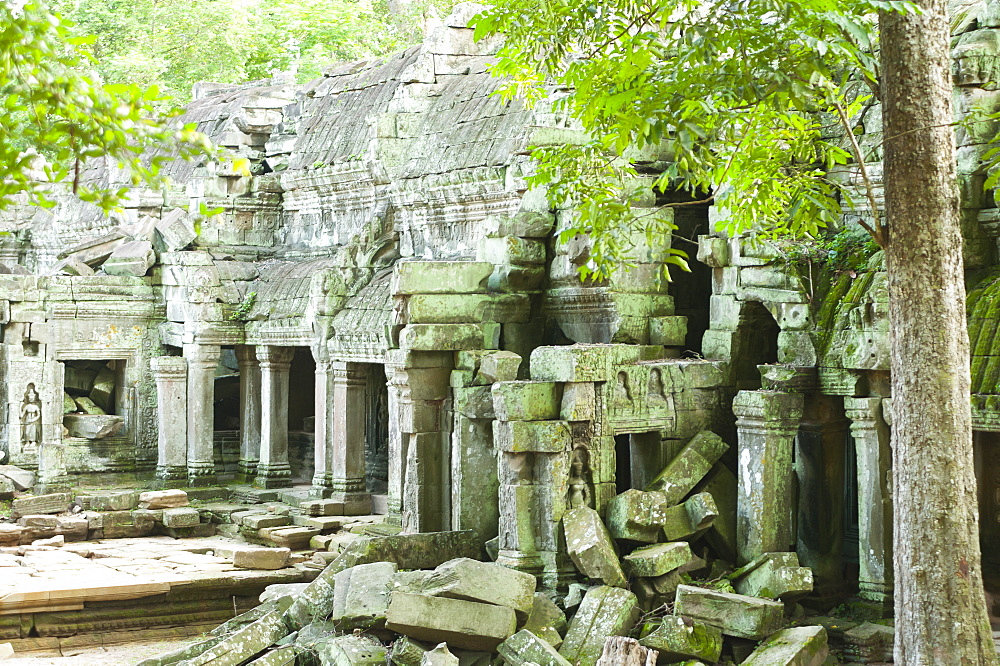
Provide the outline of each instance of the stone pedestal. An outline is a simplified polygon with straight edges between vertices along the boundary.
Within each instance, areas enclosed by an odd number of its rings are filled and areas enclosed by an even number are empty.
[[[891,486],[892,455],[890,445],[890,429],[884,417],[881,397],[845,398],[846,415],[851,421],[850,430],[856,444],[859,532],[859,596],[867,601],[877,604],[890,613],[893,606],[893,565],[892,544],[893,532]]]
[[[151,359],[151,366],[157,389],[158,433],[158,450],[156,476],[158,482],[164,485],[174,485],[187,479],[187,404],[187,359],[179,357],[162,356]]]
[[[330,366],[330,380],[328,384],[332,389],[332,429],[327,429],[332,438],[329,450],[329,486],[331,490],[330,498],[344,503],[345,514],[369,513],[371,499],[366,490],[365,475],[365,454],[367,411],[366,398],[367,376],[361,363],[333,362]]]
[[[792,460],[795,439],[803,411],[803,395],[764,391],[739,391],[733,403],[733,411],[737,418],[738,442],[737,476],[738,480],[737,531],[738,552],[740,563],[746,563],[765,552],[781,552],[792,550],[793,473]]]
[[[813,395],[806,399],[804,413],[796,442],[795,471],[798,479],[797,526],[797,551],[801,565],[812,569],[814,581],[812,599],[828,607],[834,606],[850,593],[844,573],[843,543],[844,539],[844,506],[845,452],[849,422],[845,418],[840,397]]]
[[[288,415],[289,373],[294,351],[292,347],[258,346],[257,352],[261,373],[261,437],[260,458],[253,486],[263,488],[289,487],[291,480],[291,470],[288,460]]]
[[[187,367],[187,473],[189,486],[207,486],[215,483],[214,443],[214,390],[216,371],[221,353],[221,348],[217,345],[186,344],[183,348]]]
[[[315,407],[314,472],[310,496],[318,498],[329,498],[332,492],[332,477],[330,471],[331,444],[334,440],[332,429],[335,422],[330,416],[333,397],[331,362],[317,353],[314,349],[315,366]]]
[[[241,483],[250,483],[255,476],[260,454],[261,428],[261,373],[254,346],[237,345],[235,349],[240,375],[240,457],[238,465],[237,481]]]

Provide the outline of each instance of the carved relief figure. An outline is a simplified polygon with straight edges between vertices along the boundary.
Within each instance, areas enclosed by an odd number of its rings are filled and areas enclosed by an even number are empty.
[[[632,400],[631,390],[628,384],[628,376],[626,372],[620,371],[617,376],[617,393],[616,397],[621,400],[631,402]]]
[[[41,438],[41,402],[34,383],[28,383],[20,411],[22,430],[22,446],[37,446]]]
[[[573,451],[570,469],[568,503],[571,508],[576,508],[582,506],[590,506],[592,494],[587,478],[590,474],[589,463],[589,450],[584,446],[577,446]]]

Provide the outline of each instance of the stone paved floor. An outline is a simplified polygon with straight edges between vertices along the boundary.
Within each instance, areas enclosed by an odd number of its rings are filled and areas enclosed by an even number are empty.
[[[29,653],[1,661],[6,666],[131,666],[147,658],[173,650],[192,640],[192,638],[168,640],[93,647],[53,649]]]

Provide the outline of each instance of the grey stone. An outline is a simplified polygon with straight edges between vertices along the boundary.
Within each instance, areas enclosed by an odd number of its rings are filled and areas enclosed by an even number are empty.
[[[65,414],[63,418],[63,424],[67,429],[70,436],[93,440],[105,439],[119,433],[123,427],[124,423],[123,417],[115,415],[95,414]]]
[[[664,493],[657,491],[643,491],[631,489],[612,498],[607,507],[607,526],[611,536],[617,539],[624,539],[646,543],[654,543],[659,540],[662,527],[667,518],[668,504]]]
[[[308,585],[308,583],[275,583],[277,584],[268,585],[260,595],[258,600],[262,603],[284,598],[293,598],[303,591]]]
[[[709,472],[729,446],[720,437],[711,431],[702,431],[696,435],[651,483],[647,490],[663,491],[667,506],[678,504]]]
[[[286,600],[277,602],[277,608],[265,614],[256,620],[233,633],[202,653],[181,663],[185,666],[236,666],[259,654],[288,633],[287,627],[282,623],[281,618],[289,602]]]
[[[558,652],[570,662],[582,666],[595,666],[603,651],[607,636],[627,635],[639,619],[640,611],[636,597],[632,592],[618,588],[607,586],[596,586],[587,592],[576,614],[570,624],[563,644]]]
[[[156,262],[156,256],[150,241],[141,240],[123,243],[114,250],[109,257],[101,266],[102,270],[109,275],[143,277]]]
[[[512,608],[454,599],[396,592],[392,594],[387,614],[386,628],[416,639],[434,642],[445,642],[455,647],[476,650],[493,650],[516,630],[516,617]]]
[[[622,559],[631,576],[650,577],[659,577],[677,569],[692,559],[692,555],[689,545],[685,542],[673,542],[637,548]]]
[[[238,568],[268,570],[275,570],[287,567],[291,551],[287,548],[234,548],[232,557],[233,565]],[[182,509],[173,509],[177,511]]]
[[[346,630],[360,628],[365,629],[384,625],[388,606],[392,580],[396,570],[396,564],[389,562],[379,562],[354,566],[338,573],[335,577],[333,612],[330,619]]]
[[[332,638],[320,644],[318,651],[321,666],[384,666],[387,656],[387,652],[384,646],[373,637],[360,635],[346,635]]]
[[[178,489],[170,489],[172,490],[149,491],[140,493],[138,499],[140,508],[154,510],[158,509],[175,508],[183,507],[189,504],[188,496],[186,491]]]
[[[446,643],[441,643],[431,650],[423,653],[421,660],[421,666],[459,666],[459,658],[450,652]]]
[[[675,541],[693,536],[707,529],[712,525],[719,514],[719,510],[711,494],[703,492],[691,496],[684,503],[667,509],[664,523],[662,529],[663,535],[667,541]]]
[[[708,662],[718,662],[723,645],[722,632],[716,627],[684,617],[674,616],[666,616],[654,630],[640,639],[640,643],[659,651],[660,659],[668,662],[689,659],[699,659]]]
[[[540,666],[569,666],[570,662],[564,657],[550,644],[527,629],[522,629],[507,639],[498,646],[497,650],[509,666],[526,666],[531,663]]]
[[[442,564],[423,583],[423,593],[430,595],[499,605],[514,609],[520,618],[526,618],[533,607],[536,581],[533,575],[490,563],[481,562],[470,558],[458,558]]]
[[[563,640],[562,635],[567,629],[567,622],[565,613],[551,599],[541,592],[536,592],[534,596],[534,603],[527,619],[522,628],[531,632],[557,649],[561,646]]]
[[[568,553],[579,571],[587,577],[607,585],[618,587],[625,587],[627,582],[618,559],[616,550],[608,532],[596,511],[586,506],[582,506],[566,512],[563,518],[563,523]]]
[[[79,410],[85,414],[90,415],[106,415],[106,411],[102,408],[94,403],[89,397],[77,397],[75,400]],[[65,424],[65,418],[64,420],[64,426]]]
[[[674,611],[676,615],[687,616],[717,627],[726,635],[757,640],[762,640],[782,627],[784,620],[784,605],[773,601],[686,585],[680,585],[677,589]]]
[[[400,636],[393,643],[389,655],[390,660],[398,666],[420,666],[422,660],[423,654],[429,650],[429,647],[417,641],[406,636]]]
[[[174,209],[162,216],[155,228],[156,233],[154,241],[159,251],[172,252],[182,250],[193,242],[197,237],[193,224],[182,209]]]
[[[126,511],[138,507],[138,496],[136,492],[132,491],[118,491],[91,495],[90,502],[90,509],[96,511]]]
[[[192,527],[200,524],[200,515],[197,509],[186,507],[166,509],[163,510],[163,523],[165,527],[178,528]]]
[[[787,602],[801,598],[813,590],[813,577],[812,570],[806,567],[800,567],[797,554],[789,551],[789,553],[766,553],[736,572],[732,577],[734,587],[740,594],[781,600]]]
[[[745,666],[820,666],[825,663],[829,652],[826,631],[822,626],[805,626],[783,629],[772,635],[757,648],[743,664]]]
[[[4,476],[12,481],[16,489],[20,491],[26,491],[33,487],[35,482],[35,474],[29,470],[25,470],[13,465],[0,465],[0,476]]]
[[[70,493],[54,493],[50,494],[24,497],[13,500],[12,507],[12,516],[16,518],[33,514],[52,514],[61,513],[69,509],[72,499]]]

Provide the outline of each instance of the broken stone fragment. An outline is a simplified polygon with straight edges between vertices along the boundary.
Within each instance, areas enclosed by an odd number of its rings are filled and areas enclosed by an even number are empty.
[[[169,489],[171,490],[150,491],[144,492],[139,494],[139,508],[152,510],[161,509],[185,507],[190,503],[186,491],[178,489]]]
[[[588,590],[568,629],[564,642],[559,651],[562,656],[572,663],[582,666],[595,666],[603,651],[607,636],[627,635],[639,619],[640,611],[636,597],[631,591],[609,586],[597,586]]]
[[[557,384],[550,382],[520,381],[508,381],[495,384],[491,387],[496,418],[505,421],[551,421],[559,419],[561,400]]]
[[[494,651],[498,645],[516,631],[516,616],[513,609],[503,606],[416,594],[394,592],[391,596],[386,625],[388,629],[416,639],[434,642],[445,642],[457,648]]]
[[[782,629],[772,635],[757,648],[743,664],[743,666],[820,666],[825,663],[829,652],[826,631],[822,626],[807,626]]]
[[[149,269],[155,264],[156,256],[151,242],[144,240],[137,240],[124,243],[117,247],[103,263],[100,268],[108,275],[141,277],[146,275]]]
[[[813,577],[812,570],[806,567],[800,567],[797,554],[793,552],[784,553],[765,553],[733,574],[734,589],[741,594],[785,601],[793,601],[806,595],[813,590]]]
[[[540,666],[569,666],[570,662],[565,658],[550,644],[527,629],[522,629],[499,645],[497,650],[509,666],[526,666],[531,663]]]
[[[482,357],[478,370],[475,383],[479,385],[485,385],[516,380],[522,358],[517,354],[510,351],[495,351],[487,354]]]
[[[78,407],[73,397],[68,394],[64,392],[63,397],[63,414],[66,414],[76,412]]]
[[[391,591],[397,591],[405,593],[423,593],[426,582],[433,575],[434,571],[418,570],[413,571],[398,571],[393,577],[391,584]]]
[[[667,541],[676,541],[696,534],[710,527],[718,516],[719,512],[713,497],[708,493],[699,493],[688,498],[684,503],[668,508],[665,513],[665,519],[662,529],[663,535]]]
[[[656,543],[659,539],[669,505],[666,500],[665,493],[631,489],[612,498],[607,505],[607,527],[612,537],[646,543]]]
[[[155,225],[155,239],[156,249],[162,252],[173,252],[182,250],[193,242],[197,237],[193,224],[183,209],[178,208],[167,212]]]
[[[247,666],[288,666],[295,663],[296,656],[303,651],[295,645],[282,645],[270,650],[247,664]]]
[[[406,636],[401,636],[394,641],[391,648],[389,656],[390,660],[398,666],[420,666],[422,660],[423,654],[429,650],[429,647],[413,639]]]
[[[654,666],[657,662],[658,652],[641,644],[634,638],[619,636],[610,636],[606,640],[602,654],[596,666]]]
[[[421,658],[421,666],[458,666],[459,662],[459,658],[450,652],[446,643],[440,643],[434,649],[424,652]]]
[[[270,570],[275,570],[287,567],[291,551],[287,548],[237,548],[233,550],[232,560],[235,567],[247,569]]]
[[[125,242],[127,235],[118,228],[101,237],[91,239],[58,254],[56,258],[61,259],[71,257],[92,267],[98,266],[111,256],[114,250]]]
[[[442,564],[423,582],[423,592],[428,595],[486,603],[504,606],[514,609],[520,619],[524,619],[532,609],[537,581],[533,575],[491,563],[485,563],[469,558],[458,558]]]
[[[12,505],[12,516],[16,518],[33,514],[52,514],[61,513],[68,510],[72,499],[70,493],[54,493],[50,494],[24,497],[13,500]]]
[[[122,416],[87,413],[85,414],[64,414],[63,419],[63,424],[68,431],[70,437],[75,437],[93,440],[103,439],[119,434],[124,424],[124,420]],[[76,402],[87,399],[81,398]]]
[[[117,492],[108,492],[91,495],[90,500],[90,509],[96,511],[126,511],[137,507],[138,503],[138,495],[133,491],[119,491]]]
[[[565,613],[551,599],[541,592],[535,592],[532,609],[523,627],[538,637],[544,640],[558,650],[563,641],[562,634],[567,630],[567,622]]]
[[[718,556],[729,562],[735,562],[737,557],[736,538],[737,494],[737,481],[735,475],[723,463],[717,463],[696,489],[700,493],[707,493],[711,495],[718,511],[718,515],[704,536],[705,540]]]
[[[22,491],[28,490],[34,486],[35,480],[35,474],[29,470],[25,470],[13,465],[0,465],[0,476],[3,476],[11,480],[17,490]]]
[[[309,583],[275,583],[277,584],[268,585],[259,596],[258,600],[263,603],[287,597],[292,599],[299,594]]]
[[[597,512],[585,505],[564,513],[563,524],[568,553],[579,571],[589,578],[616,587],[625,587],[627,582],[618,559],[617,552],[605,526]]]
[[[281,620],[282,616],[290,602],[286,600],[277,602],[277,607],[253,622],[238,630],[204,652],[184,662],[184,666],[236,666],[257,655],[287,634],[288,630]]]
[[[640,639],[640,644],[659,650],[659,660],[666,662],[671,662],[689,659],[699,659],[708,662],[715,662],[719,660],[723,643],[721,630],[713,626],[686,618],[675,616],[666,616],[653,631]]]
[[[696,435],[650,484],[647,490],[664,492],[667,506],[676,505],[708,474],[712,467],[729,447],[718,435],[710,431],[701,431]]]
[[[659,577],[677,569],[691,560],[692,555],[688,542],[671,542],[638,548],[623,558],[624,564],[630,575],[640,577]]]
[[[364,629],[384,626],[389,601],[390,587],[393,576],[396,572],[396,564],[389,562],[380,562],[358,565],[340,572],[335,577],[334,602],[331,620],[338,624],[343,630]]]
[[[52,275],[85,276],[92,276],[96,273],[93,268],[85,263],[74,257],[69,257],[59,261],[50,268],[48,272]]]
[[[765,638],[781,628],[784,622],[784,604],[773,601],[686,585],[681,585],[677,588],[674,611],[675,615],[690,617],[718,627],[726,635],[757,640]]]
[[[452,261],[400,261],[395,264],[391,286],[392,293],[401,295],[427,293],[471,293],[486,292],[486,282],[494,268],[492,264],[484,262]]]
[[[78,407],[78,410],[88,415],[106,415],[106,411],[97,405],[88,397],[79,397],[74,399]]]
[[[321,666],[383,666],[386,662],[387,651],[383,645],[373,637],[361,635],[343,635],[318,643],[317,650]]]
[[[192,527],[200,524],[200,516],[197,509],[188,507],[182,507],[180,508],[164,509],[162,518],[164,526],[171,528],[179,528]]]
[[[115,388],[115,372],[110,368],[106,366],[100,370],[95,378],[89,397],[94,403],[106,412],[112,409],[113,405],[113,399]]]

